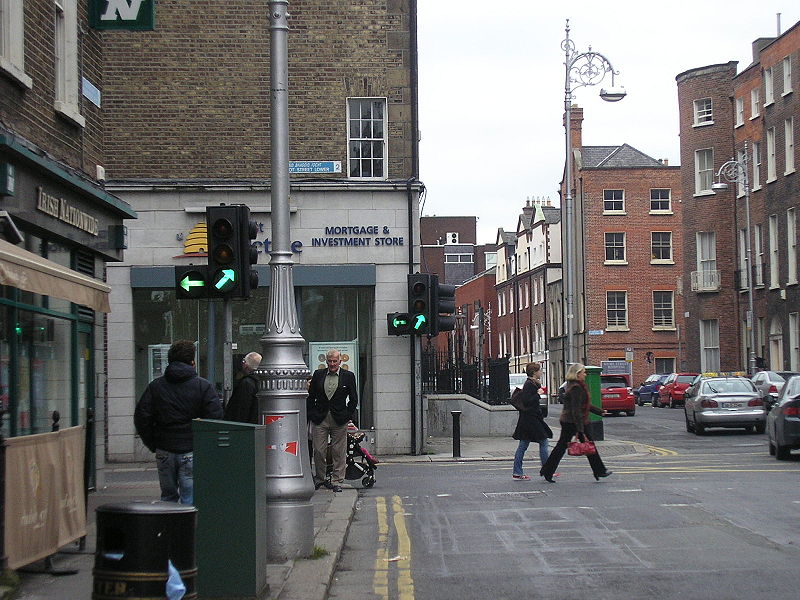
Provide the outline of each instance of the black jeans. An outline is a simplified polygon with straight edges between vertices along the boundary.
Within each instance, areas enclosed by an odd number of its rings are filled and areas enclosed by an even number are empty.
[[[555,446],[552,450],[547,461],[542,467],[540,471],[540,475],[551,478],[555,472],[561,460],[567,449],[567,445],[575,435],[577,431],[575,423],[567,423],[561,422],[561,434]],[[590,455],[586,455],[595,476],[605,473],[606,468],[598,453]]]

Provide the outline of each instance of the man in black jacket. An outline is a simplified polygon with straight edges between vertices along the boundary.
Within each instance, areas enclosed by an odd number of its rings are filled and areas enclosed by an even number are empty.
[[[179,340],[172,344],[168,353],[168,364],[163,376],[155,379],[148,385],[135,409],[134,420],[136,429],[146,447],[156,455],[161,491],[161,500],[193,505],[193,441],[191,421],[195,418],[222,418],[223,413],[221,403],[215,388],[210,382],[198,376],[195,367],[195,344],[189,340]]]
[[[262,360],[262,356],[254,351],[245,356],[242,362],[242,368],[243,376],[236,384],[224,411],[225,420],[257,424],[259,420],[257,393],[259,388],[259,381],[255,373]]]
[[[358,400],[356,379],[353,373],[341,368],[341,351],[333,349],[326,353],[327,368],[315,370],[310,383],[307,401],[307,414],[312,423],[312,437],[315,471],[315,489],[323,486],[335,492],[341,492],[345,474],[347,445],[347,424],[352,418],[356,409]],[[333,470],[329,482],[327,478],[327,450],[330,445]]]

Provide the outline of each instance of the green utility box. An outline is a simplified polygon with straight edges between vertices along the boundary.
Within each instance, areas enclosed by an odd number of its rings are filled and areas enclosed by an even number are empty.
[[[602,409],[602,401],[600,375],[601,371],[601,367],[591,366],[586,365],[586,378],[585,382],[589,390],[592,404],[597,407]],[[600,441],[604,440],[604,430],[602,417],[590,412],[589,417],[590,421],[588,427],[588,432],[593,441]]]
[[[216,598],[261,599],[268,593],[266,577],[266,433],[263,425],[214,420],[195,419],[193,423],[194,447],[194,499],[197,510],[196,553],[198,572],[197,587],[199,598]]]

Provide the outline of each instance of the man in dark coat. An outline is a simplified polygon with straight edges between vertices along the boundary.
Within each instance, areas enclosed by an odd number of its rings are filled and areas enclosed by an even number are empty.
[[[262,360],[262,356],[254,351],[245,356],[242,362],[242,368],[243,376],[236,384],[224,411],[225,420],[257,424],[259,420],[259,410],[257,396],[259,381],[255,373]]]
[[[187,504],[193,504],[193,439],[191,421],[196,418],[222,418],[223,414],[221,403],[215,388],[210,382],[198,376],[195,367],[195,344],[189,340],[178,340],[170,348],[168,354],[168,364],[163,376],[155,379],[147,386],[135,409],[134,420],[136,429],[146,447],[156,454],[162,500]]]
[[[315,489],[323,486],[335,492],[341,492],[345,474],[347,445],[347,423],[352,419],[357,406],[358,399],[356,378],[352,372],[341,368],[341,351],[333,349],[326,353],[327,368],[315,370],[309,386],[309,393],[307,399],[307,414],[312,423],[312,439],[315,470]],[[330,447],[333,468],[330,481],[327,480],[327,448]]]

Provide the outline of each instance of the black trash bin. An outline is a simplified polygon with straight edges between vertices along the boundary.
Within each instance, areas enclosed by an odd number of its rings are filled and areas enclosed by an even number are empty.
[[[168,561],[172,561],[186,587],[185,600],[196,599],[195,527],[197,510],[192,506],[161,502],[133,502],[105,504],[96,509],[97,541],[93,574],[94,579],[92,600],[165,598],[168,575]]]

